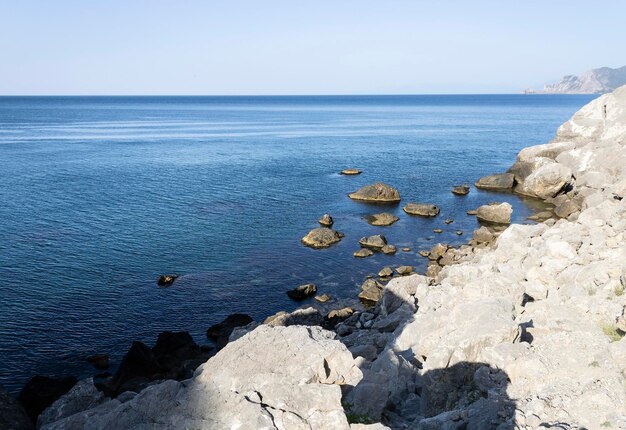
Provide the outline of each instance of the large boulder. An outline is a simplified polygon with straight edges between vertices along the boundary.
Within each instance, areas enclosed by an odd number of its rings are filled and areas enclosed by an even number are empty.
[[[509,203],[503,202],[505,203],[494,203],[486,205],[480,206],[477,210],[477,218],[481,221],[486,223],[499,224],[510,224],[511,221],[512,207]]]
[[[302,238],[302,243],[307,246],[317,249],[322,248],[326,248],[340,241],[343,235],[341,233],[326,227],[319,227],[321,228],[316,228],[310,231],[306,236]]]
[[[392,187],[381,182],[371,184],[363,187],[357,191],[349,194],[349,197],[354,200],[379,203],[395,203],[400,201],[400,195],[398,191]]]
[[[0,429],[13,430],[33,430],[34,426],[33,423],[22,406],[7,393],[1,385],[0,388]]]
[[[413,203],[409,203],[403,207],[404,212],[410,215],[428,217],[433,217],[439,214],[440,210],[438,206],[431,204]]]
[[[40,415],[37,423],[37,427],[42,427],[48,424],[95,407],[109,400],[104,394],[95,387],[92,378],[88,378],[80,381],[69,391],[57,400]]]
[[[382,298],[384,286],[380,283],[374,279],[369,278],[363,283],[361,287],[361,291],[358,295],[359,298],[367,304],[376,303]]]
[[[515,192],[525,195],[542,199],[552,198],[556,195],[568,184],[572,181],[572,173],[571,168],[555,162],[541,166],[527,177],[522,184],[515,188]]]
[[[475,184],[476,188],[487,190],[502,191],[511,190],[514,185],[515,178],[514,174],[510,173],[501,173],[487,176],[480,178]]]
[[[156,426],[162,430],[187,428],[224,429],[230,428],[314,430],[330,429],[349,430],[350,426],[343,408],[341,386],[356,386],[363,376],[346,346],[334,339],[335,334],[317,327],[271,327],[263,325],[230,344],[198,369],[194,378],[185,382],[167,381],[150,387],[124,403],[114,399],[95,408],[75,414],[45,426],[44,430],[55,430],[73,428],[94,428],[129,429]]]

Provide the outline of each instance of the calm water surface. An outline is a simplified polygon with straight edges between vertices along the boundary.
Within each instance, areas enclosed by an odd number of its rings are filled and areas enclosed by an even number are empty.
[[[477,224],[464,211],[498,199],[513,203],[515,220],[523,223],[532,210],[513,195],[501,195],[473,190],[466,198],[451,195],[450,187],[509,167],[520,148],[549,141],[558,126],[593,97],[587,96],[483,95],[477,96],[287,97],[204,97],[0,98],[0,280],[0,383],[15,393],[33,373],[54,375],[69,373],[82,377],[96,373],[84,361],[85,355],[107,351],[116,364],[135,338],[151,345],[162,330],[187,330],[201,343],[205,343],[204,330],[233,312],[247,312],[257,320],[279,310],[296,308],[284,292],[302,283],[315,282],[321,292],[340,298],[354,297],[364,277],[386,265],[410,264],[423,271],[427,263],[415,253],[440,241],[456,244],[466,241]],[[436,219],[408,218],[398,206],[379,207],[353,202],[345,196],[365,184],[384,180],[400,190],[403,200],[438,203],[443,211]],[[347,234],[338,246],[318,251],[303,247],[299,241],[326,211],[335,218],[335,228]],[[413,252],[359,259],[351,257],[361,236],[382,233],[397,247],[411,247]],[[402,219],[391,227],[372,227],[365,222],[364,215],[384,211],[396,213]],[[170,289],[156,287],[157,276],[169,272],[184,274]],[[358,167],[365,172],[358,177],[343,177],[336,173],[347,167]],[[447,227],[443,221],[450,216],[456,221]],[[431,231],[438,227],[445,229],[439,236]]]

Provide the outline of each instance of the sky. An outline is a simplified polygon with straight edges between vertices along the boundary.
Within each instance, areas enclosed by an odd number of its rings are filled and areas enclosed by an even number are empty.
[[[600,66],[618,67],[626,65],[626,2],[611,0],[593,3],[577,0],[509,1],[333,0],[226,0],[151,0],[0,0],[0,95],[233,95],[517,93],[528,87],[538,88],[567,74],[576,74]]]

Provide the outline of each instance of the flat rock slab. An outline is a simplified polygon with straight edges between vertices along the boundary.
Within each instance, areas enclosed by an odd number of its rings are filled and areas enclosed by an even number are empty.
[[[514,187],[515,175],[511,173],[501,173],[487,176],[480,178],[475,184],[476,188],[487,190],[498,190],[503,191],[510,190]]]
[[[405,213],[410,215],[428,217],[433,217],[439,214],[440,210],[438,206],[432,204],[412,203],[408,203],[403,209]]]
[[[399,218],[392,214],[388,213],[382,213],[378,214],[374,214],[367,217],[366,218],[369,224],[376,226],[387,226],[391,225],[399,220]]]
[[[363,187],[357,191],[349,194],[349,197],[354,200],[377,203],[396,203],[401,200],[399,192],[394,188],[381,182],[371,184]]]

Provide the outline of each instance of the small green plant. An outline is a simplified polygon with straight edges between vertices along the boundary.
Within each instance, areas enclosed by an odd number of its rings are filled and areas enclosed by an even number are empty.
[[[597,368],[600,367],[600,363],[599,365],[598,361],[594,361],[588,365],[591,367]]]
[[[618,285],[620,286],[616,286],[614,290],[615,296],[619,296],[618,297],[623,295],[625,291],[625,287],[622,285]]]
[[[343,402],[343,407],[349,424],[372,424],[375,422],[366,414],[359,414],[353,411],[353,406],[351,403]]]
[[[622,339],[626,333],[625,333],[621,330],[615,326],[611,324],[602,324],[601,328],[606,336],[613,342],[614,342],[618,341]]]
[[[607,428],[612,427],[611,423],[608,421],[606,421],[601,424],[601,427],[605,427]]]

